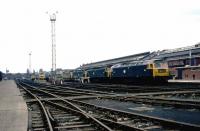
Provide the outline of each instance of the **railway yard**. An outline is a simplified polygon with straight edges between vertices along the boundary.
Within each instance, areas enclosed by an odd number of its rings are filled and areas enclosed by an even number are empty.
[[[121,130],[126,131],[131,130],[147,130],[151,131],[168,130],[200,130],[200,66],[200,44],[173,50],[168,50],[153,52],[146,52],[129,56],[122,57],[83,65],[75,69],[68,69],[64,70],[60,69],[50,72],[45,72],[41,69],[38,73],[16,74],[0,74],[1,79],[3,79],[0,83],[0,97],[4,98],[0,100],[0,119],[5,122],[0,124],[0,130],[12,130],[20,131],[24,130],[33,131],[63,131],[68,130],[73,131],[85,130],[83,131],[102,130]],[[3,97],[8,93],[8,97]]]
[[[62,85],[53,85],[46,83],[36,83],[26,80],[17,80],[16,83],[26,103],[27,103],[29,120],[28,129],[33,130],[107,130],[200,130],[200,94],[199,85],[184,85],[175,84],[151,86],[139,85],[135,86],[131,85],[119,85],[97,84],[84,84],[69,82]],[[118,89],[123,87],[122,92]]]
[[[146,0],[140,1],[86,1],[38,1],[28,2],[22,0],[14,2],[10,1],[1,3],[2,13],[1,43],[0,86],[0,131],[200,131],[200,44],[199,35],[200,23],[199,25],[200,2],[195,1],[191,2],[187,1],[150,1]]]

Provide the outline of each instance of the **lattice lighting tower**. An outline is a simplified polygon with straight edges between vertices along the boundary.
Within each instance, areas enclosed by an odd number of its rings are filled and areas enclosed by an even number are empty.
[[[50,14],[51,27],[51,31],[52,43],[52,72],[55,76],[56,72],[56,48],[55,33],[55,27],[56,15],[54,12],[51,16]]]

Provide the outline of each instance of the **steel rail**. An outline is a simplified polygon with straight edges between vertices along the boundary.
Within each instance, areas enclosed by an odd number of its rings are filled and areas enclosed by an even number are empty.
[[[137,113],[129,112],[116,109],[106,107],[102,106],[98,106],[93,104],[85,103],[87,102],[82,102],[75,100],[71,100],[69,101],[73,101],[73,102],[82,104],[86,106],[90,106],[95,108],[97,109],[101,109],[113,112],[123,113],[123,114],[131,116],[131,115],[133,116],[137,116],[147,119],[154,121],[157,121],[165,124],[160,124],[163,125],[167,124],[172,126],[181,128],[183,130],[193,129],[194,130],[200,130],[200,125],[193,124],[182,122],[171,120],[168,119],[155,117],[141,114]]]
[[[143,131],[145,130],[136,127],[130,126],[120,123],[119,123],[109,120],[101,118],[96,118],[99,119],[101,121],[105,121],[107,124],[107,122],[118,126],[121,128],[128,130],[132,130]],[[63,108],[63,109],[72,111],[78,113],[82,113],[80,111],[76,110],[73,109],[62,105],[57,103],[55,103],[51,101],[44,101],[55,106],[58,106],[59,108]]]
[[[53,129],[50,119],[46,110],[44,106],[38,97],[32,93],[20,84],[18,82],[17,84],[27,92],[37,100],[39,104],[42,108],[43,111],[45,115],[46,120],[47,120],[49,131],[53,131]]]
[[[185,86],[186,85],[174,84],[169,84],[171,83],[164,85],[131,85],[115,84],[101,84],[93,83],[87,84],[71,83],[67,83],[62,85],[63,86],[69,86],[69,85],[74,87],[78,87],[76,86],[79,85],[79,87],[89,88],[91,89],[93,88],[98,89],[111,90],[115,90],[115,91],[119,90],[122,91],[120,90],[127,91],[132,91],[136,92],[135,91],[139,92],[141,91],[150,92],[154,91],[152,92],[159,91],[175,91],[189,89],[198,89],[200,88],[196,86],[198,85],[192,86],[192,87],[187,85]]]
[[[164,106],[164,105],[168,105],[181,108],[193,108],[200,109],[200,101],[198,100],[190,100],[180,99],[168,98],[152,97],[146,96],[148,97],[144,96],[134,96],[130,97],[122,96],[120,97],[107,97],[107,99],[113,99],[123,101],[136,102],[134,103],[141,102],[147,104],[152,104],[150,105],[158,104]]]
[[[67,100],[66,100],[61,97],[54,94],[50,93],[46,91],[44,91],[33,86],[27,84],[23,82],[20,82],[23,84],[29,87],[33,88],[38,91],[48,94],[61,100],[65,102],[81,112],[82,114],[88,118],[90,118],[94,120],[94,121],[100,125],[105,129],[108,131],[112,131],[112,129],[111,129],[103,123],[95,118],[95,117],[92,116],[77,106]]]
[[[64,86],[59,86],[55,85],[57,86],[53,85],[49,85],[51,86],[43,84],[39,84],[40,87],[41,85],[43,90],[45,85],[45,88],[48,87],[54,88],[67,89],[76,91],[82,93],[80,92],[88,93],[96,95],[97,94],[106,94],[113,95],[116,93],[111,93],[100,91],[89,90],[83,89],[78,89]]]

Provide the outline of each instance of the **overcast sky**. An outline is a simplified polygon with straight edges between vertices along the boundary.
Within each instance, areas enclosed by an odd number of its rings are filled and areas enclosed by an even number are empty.
[[[4,73],[7,67],[11,72],[25,72],[29,65],[29,52],[32,51],[32,69],[38,70],[41,68],[48,71],[51,69],[51,26],[47,12],[58,11],[56,25],[57,66],[57,68],[72,69],[77,67],[84,63],[94,62],[149,51],[168,49],[193,45],[200,42],[200,0],[116,0],[34,0],[2,0],[0,3],[0,68]]]

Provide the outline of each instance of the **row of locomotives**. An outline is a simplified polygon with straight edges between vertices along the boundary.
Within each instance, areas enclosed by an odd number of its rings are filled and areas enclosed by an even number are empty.
[[[96,83],[109,83],[128,84],[155,84],[166,83],[170,76],[167,63],[161,60],[149,60],[147,61],[135,61],[131,63],[119,64],[118,64],[111,66],[95,68],[85,70],[81,70],[77,71],[77,70],[73,73],[75,78],[78,79],[83,83],[89,83],[87,82]]]

